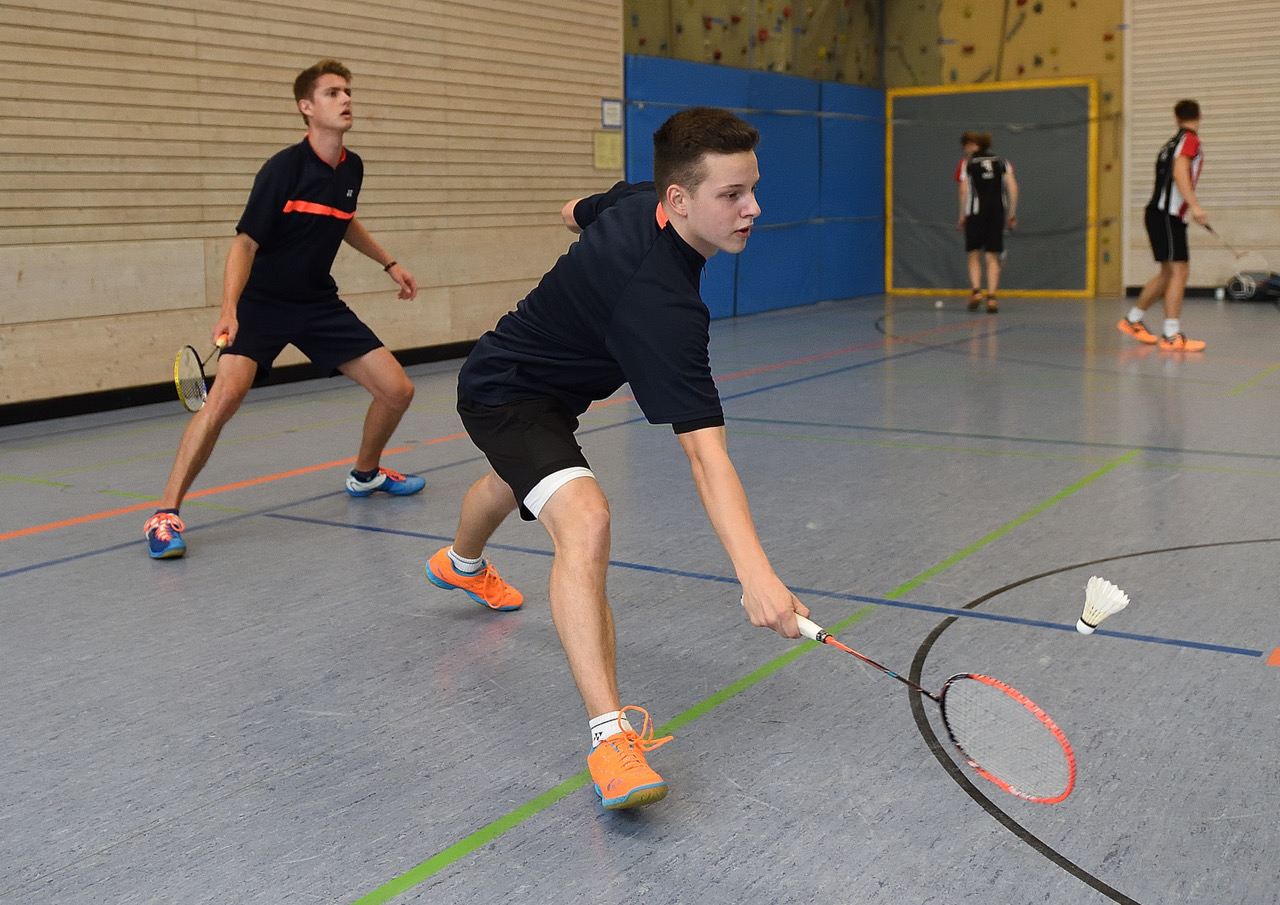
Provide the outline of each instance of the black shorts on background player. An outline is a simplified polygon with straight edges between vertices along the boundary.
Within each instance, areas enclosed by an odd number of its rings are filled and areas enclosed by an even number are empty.
[[[1186,224],[1181,217],[1171,215],[1150,205],[1145,208],[1144,221],[1155,262],[1189,262],[1189,249]]]
[[[1000,255],[1004,250],[1004,220],[1003,207],[998,212],[972,215],[968,216],[965,221],[965,251],[984,251]]]

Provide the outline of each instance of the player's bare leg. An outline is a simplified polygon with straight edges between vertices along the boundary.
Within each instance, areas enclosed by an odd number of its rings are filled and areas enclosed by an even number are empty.
[[[616,678],[616,652],[613,617],[606,598],[605,583],[611,543],[609,505],[601,489],[593,478],[583,477],[569,482],[557,490],[543,507],[539,517],[553,540],[555,549],[550,578],[550,602],[551,612],[574,678],[590,717],[621,709]]]
[[[204,406],[192,416],[183,434],[160,505],[162,509],[178,509],[191,484],[208,461],[222,429],[239,408],[252,384],[257,371],[257,363],[252,359],[238,354],[225,354],[219,358],[217,374]]]
[[[398,362],[386,347],[380,347],[340,366],[339,370],[365,388],[373,398],[366,414],[355,469],[361,472],[375,471],[379,466],[382,453],[413,399],[415,388]]]

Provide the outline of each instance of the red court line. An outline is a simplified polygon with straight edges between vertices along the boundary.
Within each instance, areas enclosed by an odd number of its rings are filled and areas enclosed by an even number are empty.
[[[889,343],[899,343],[934,334],[959,329],[975,323],[989,323],[984,317],[973,321],[937,328],[903,337],[886,337],[881,340],[803,358],[795,359],[732,374],[718,378],[716,383],[879,347]],[[153,507],[158,501],[152,500],[147,502],[0,534],[0,542],[8,540],[121,515]],[[353,457],[208,489],[188,494],[186,499],[192,499],[301,475],[354,462]],[[634,400],[634,395],[594,403],[591,408],[602,407]],[[421,442],[423,446],[466,437],[465,432]],[[384,451],[384,455],[406,451],[413,446]]]
[[[142,503],[41,525],[16,530],[0,534],[0,542],[66,527],[73,526],[151,508],[157,504],[159,500],[151,500]],[[194,499],[297,476],[354,463],[355,457],[343,459],[264,476],[189,493],[185,499]],[[422,442],[423,446],[466,437],[465,432]],[[383,451],[386,456],[410,450],[412,445]]]

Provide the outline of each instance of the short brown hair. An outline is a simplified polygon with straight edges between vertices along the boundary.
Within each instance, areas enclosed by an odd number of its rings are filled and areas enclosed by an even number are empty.
[[[1180,122],[1185,122],[1199,120],[1201,116],[1199,104],[1196,101],[1188,99],[1183,99],[1175,104],[1174,109],[1175,118]]]
[[[671,115],[654,134],[654,180],[657,193],[664,197],[668,187],[676,183],[691,192],[707,177],[703,159],[706,154],[731,154],[755,150],[761,136],[753,126],[726,110],[708,107],[692,107]]]
[[[350,84],[353,75],[346,66],[336,59],[323,59],[299,73],[294,82],[293,89],[296,102],[305,99],[310,99],[314,92],[316,84],[322,75],[329,74],[334,74],[339,76]],[[309,122],[304,113],[304,122]]]
[[[989,133],[981,133],[974,131],[967,131],[960,137],[960,142],[961,146],[971,143],[978,146],[980,152],[985,151],[991,146],[992,138]]]

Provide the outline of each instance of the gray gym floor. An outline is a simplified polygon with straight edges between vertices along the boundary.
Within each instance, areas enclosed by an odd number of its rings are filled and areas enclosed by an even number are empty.
[[[523,611],[497,615],[425,581],[422,562],[452,536],[463,491],[485,468],[452,411],[457,361],[410,368],[419,393],[383,462],[429,481],[418,497],[351,499],[342,490],[367,397],[342,378],[254,390],[183,507],[190,550],[185,560],[151,562],[141,535],[187,417],[177,403],[0,429],[0,904],[17,903],[669,903],[1277,903],[1279,684],[1280,314],[1273,305],[1188,302],[1186,332],[1210,343],[1202,355],[1161,353],[1115,331],[1126,302],[1003,299],[1000,315],[968,314],[957,300],[867,298],[714,323],[712,356],[729,420],[730,447],[776,570],[847,644],[936,690],[955,671],[985,671],[1023,690],[1062,725],[1078,754],[1078,787],[1063,804],[1034,804],[1009,796],[950,757],[934,705],[838,650],[785,640],[744,620],[731,568],[700,507],[684,456],[668,428],[648,426],[623,395],[586,413],[580,438],[613,505],[611,586],[624,701],[645,706],[676,738],[649,758],[672,786],[667,800],[633,812],[602,812],[585,776],[586,722],[546,607],[549,541],[539,525],[510,520],[488,551],[501,573],[527,595]],[[1118,583],[1134,602],[1087,638],[1073,630],[1090,574]]]

